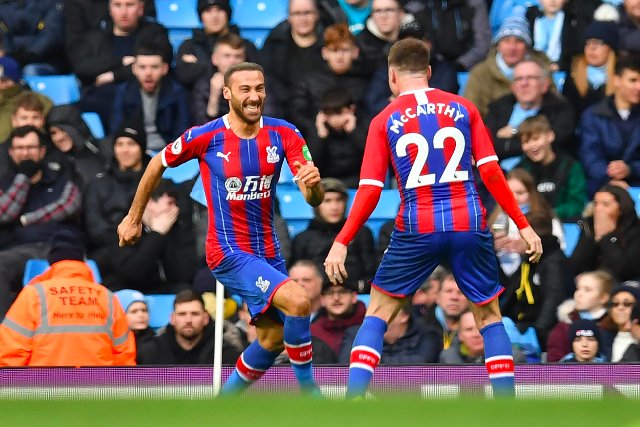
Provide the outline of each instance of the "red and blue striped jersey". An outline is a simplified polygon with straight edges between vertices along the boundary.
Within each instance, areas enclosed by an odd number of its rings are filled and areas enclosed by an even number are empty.
[[[161,152],[163,165],[167,167],[174,167],[194,158],[198,159],[207,202],[209,223],[206,241],[206,253],[208,266],[213,270],[228,254],[247,253],[263,258],[280,257],[280,248],[273,224],[275,190],[285,157],[294,175],[296,171],[293,165],[296,160],[305,165],[311,158],[303,138],[294,126],[283,120],[262,116],[258,135],[252,139],[240,139],[230,127],[227,115],[203,125],[189,129]]]
[[[360,185],[374,185],[383,187],[389,163],[391,164],[397,180],[401,203],[395,223],[397,231],[412,233],[482,230],[486,229],[486,212],[480,200],[473,177],[472,164],[479,166],[490,161],[497,161],[492,141],[476,107],[469,101],[459,96],[431,88],[402,93],[371,121],[361,172]]]

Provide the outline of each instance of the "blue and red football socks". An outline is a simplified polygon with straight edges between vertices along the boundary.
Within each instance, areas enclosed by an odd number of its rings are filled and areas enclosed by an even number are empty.
[[[512,351],[512,345],[502,322],[498,322],[487,325],[480,330],[484,340],[485,362],[492,388],[494,397],[515,397],[514,372],[514,365]]]
[[[262,347],[256,339],[243,352],[238,359],[234,370],[221,390],[222,395],[238,394],[244,391],[253,383],[263,376],[266,370],[272,366],[276,358],[281,353],[268,351]]]
[[[313,352],[312,351],[310,327],[310,317],[286,316],[284,324],[284,340],[285,348],[289,357],[293,371],[300,385],[300,388],[303,393],[310,393],[314,394],[320,392],[313,378],[312,359]]]
[[[359,329],[353,344],[350,356],[349,376],[347,390],[347,397],[350,398],[364,396],[371,380],[374,370],[380,362],[383,345],[384,334],[387,329],[387,324],[380,318],[373,316],[366,316],[362,324]]]

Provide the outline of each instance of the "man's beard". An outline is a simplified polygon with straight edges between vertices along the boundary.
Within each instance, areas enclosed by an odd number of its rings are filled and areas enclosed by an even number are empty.
[[[231,101],[233,102],[229,103],[231,104],[231,108],[237,116],[238,116],[246,123],[252,125],[259,122],[260,118],[262,115],[262,108],[263,104],[260,104],[259,107],[260,111],[260,115],[255,119],[250,118],[246,116],[243,110],[243,105],[240,103]]]

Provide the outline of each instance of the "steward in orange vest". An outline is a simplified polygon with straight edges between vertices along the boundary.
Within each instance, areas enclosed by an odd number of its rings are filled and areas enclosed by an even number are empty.
[[[136,350],[133,334],[129,331],[126,316],[116,296],[104,286],[94,282],[90,268],[83,262],[84,252],[79,237],[68,230],[58,232],[53,236],[49,260],[51,267],[41,275],[36,277],[20,293],[0,326],[0,366],[112,366],[135,365]]]

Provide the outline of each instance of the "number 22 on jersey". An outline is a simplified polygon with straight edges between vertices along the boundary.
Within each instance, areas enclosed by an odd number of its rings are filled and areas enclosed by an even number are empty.
[[[408,155],[407,148],[411,143],[417,146],[418,151],[406,182],[406,189],[411,189],[435,184],[436,180],[436,173],[431,173],[422,175],[420,174],[426,164],[430,150],[429,143],[423,135],[418,133],[409,133],[400,137],[396,145],[396,153],[398,157],[404,157]],[[455,142],[455,149],[438,182],[443,183],[466,181],[469,179],[467,171],[457,171],[461,159],[465,148],[465,140],[464,136],[460,130],[454,127],[445,127],[438,130],[435,134],[433,140],[433,147],[436,149],[444,149],[444,141],[448,138],[453,138]]]

